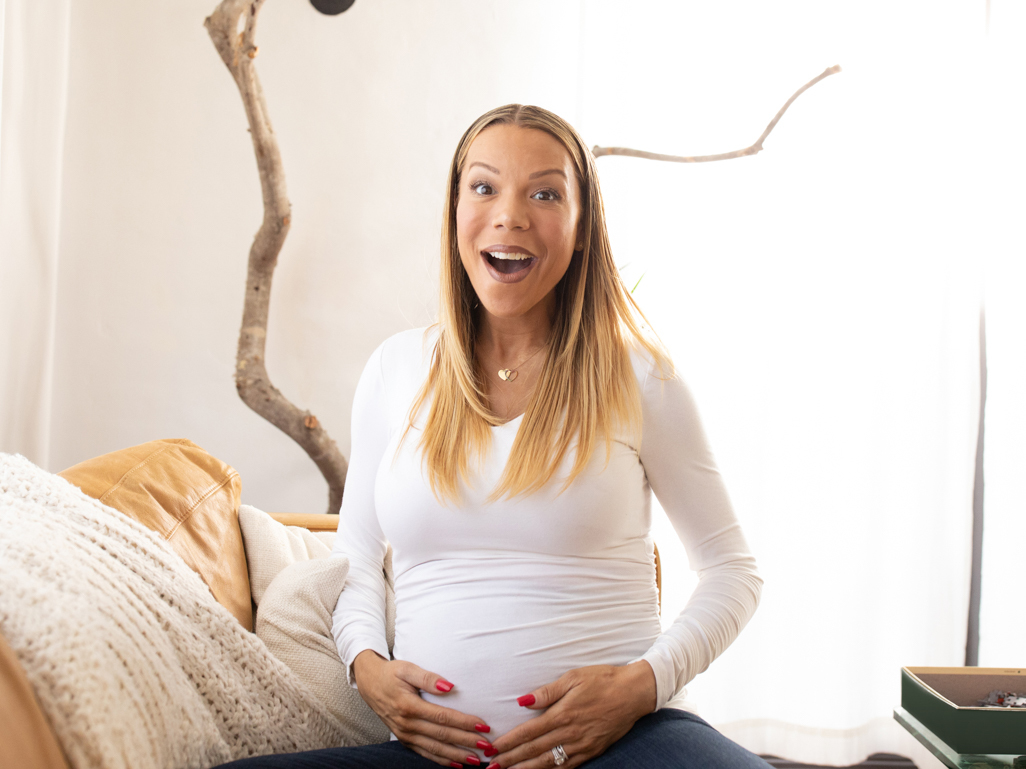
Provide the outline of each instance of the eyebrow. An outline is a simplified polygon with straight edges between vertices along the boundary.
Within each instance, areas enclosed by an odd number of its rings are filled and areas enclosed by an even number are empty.
[[[561,169],[555,168],[545,170],[533,173],[528,178],[532,180],[548,175],[555,174],[561,176],[565,179],[567,178],[566,173]],[[468,167],[468,169],[476,166],[480,166],[497,175],[501,175],[499,169],[480,161],[473,161]]]
[[[552,168],[547,170],[538,172],[531,174],[528,178],[532,180],[544,176],[554,174],[561,176],[565,179],[567,178],[565,172],[561,169],[556,168]]]

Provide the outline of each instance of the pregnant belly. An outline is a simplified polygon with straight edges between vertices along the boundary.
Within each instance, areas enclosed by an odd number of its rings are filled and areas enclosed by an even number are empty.
[[[423,564],[396,579],[397,618],[394,657],[414,663],[456,684],[449,695],[423,694],[426,700],[472,715],[491,726],[492,740],[539,713],[518,706],[516,698],[555,680],[570,669],[599,664],[624,665],[644,654],[661,631],[651,568],[645,564],[599,562],[567,558],[565,563],[532,564],[529,577],[524,577],[524,562],[476,564],[441,561]]]

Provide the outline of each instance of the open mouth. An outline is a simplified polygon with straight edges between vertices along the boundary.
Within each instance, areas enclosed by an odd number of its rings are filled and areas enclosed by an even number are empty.
[[[505,275],[514,275],[528,269],[534,262],[536,258],[526,254],[520,253],[490,252],[481,252],[488,263],[495,271]]]

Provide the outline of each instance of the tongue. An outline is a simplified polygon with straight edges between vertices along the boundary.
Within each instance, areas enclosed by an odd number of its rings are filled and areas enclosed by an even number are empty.
[[[489,263],[499,272],[505,274],[513,274],[527,268],[532,263],[530,259],[515,260],[497,259],[489,255],[488,257]]]

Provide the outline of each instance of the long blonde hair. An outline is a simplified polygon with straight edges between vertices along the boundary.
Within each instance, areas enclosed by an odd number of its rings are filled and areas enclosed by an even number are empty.
[[[469,479],[471,456],[481,458],[490,447],[490,428],[503,422],[489,411],[475,361],[477,297],[459,256],[456,214],[462,170],[471,144],[489,126],[504,124],[545,131],[563,144],[572,159],[581,196],[582,250],[574,252],[569,268],[555,288],[557,303],[546,361],[511,450],[504,472],[489,499],[532,493],[549,483],[571,449],[576,448],[574,463],[562,489],[567,488],[589,463],[599,438],[605,439],[607,458],[617,429],[627,429],[640,439],[641,402],[629,355],[632,342],[644,349],[668,376],[673,366],[658,339],[644,332],[644,317],[623,283],[612,256],[594,158],[576,131],[559,116],[536,106],[511,104],[486,112],[469,127],[457,146],[449,172],[442,232],[439,333],[428,378],[410,409],[404,440],[424,403],[433,395],[420,442],[431,486],[438,499],[459,500],[459,483]]]

